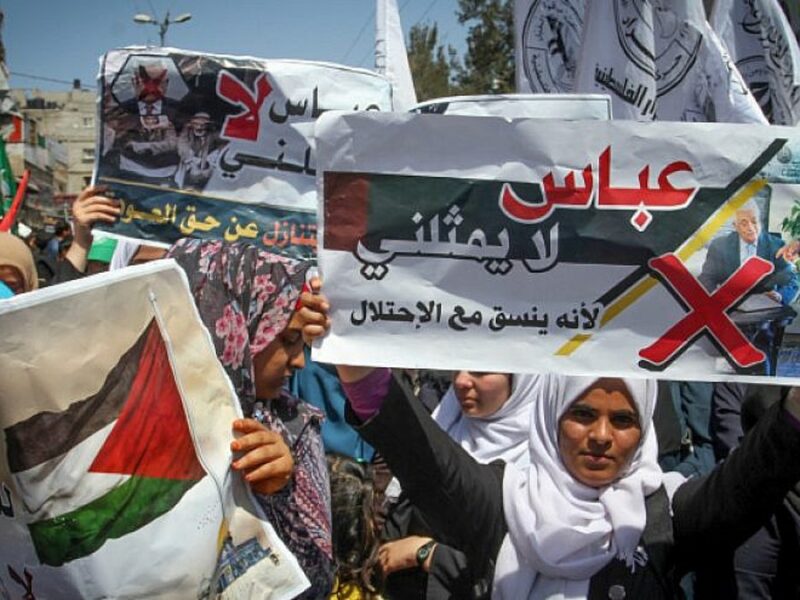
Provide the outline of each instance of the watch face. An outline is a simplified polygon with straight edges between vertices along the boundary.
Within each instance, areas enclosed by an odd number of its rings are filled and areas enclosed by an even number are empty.
[[[419,565],[422,565],[428,557],[431,551],[432,546],[433,542],[429,542],[421,546],[417,551],[416,558]]]

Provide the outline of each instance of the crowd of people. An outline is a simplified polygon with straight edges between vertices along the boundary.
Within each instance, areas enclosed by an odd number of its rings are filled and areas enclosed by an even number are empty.
[[[87,188],[73,204],[72,242],[44,277],[28,244],[11,233],[0,233],[0,278],[9,296],[166,255],[185,270],[197,308],[238,397],[245,417],[231,424],[232,467],[248,483],[279,536],[293,552],[311,584],[299,598],[501,598],[800,598],[800,495],[800,390],[764,386],[465,371],[450,373],[311,364],[307,346],[330,328],[329,305],[321,280],[308,276],[310,263],[280,257],[250,244],[182,239],[167,250],[121,243],[111,244],[93,236],[92,226],[119,218],[119,205],[100,188]]]

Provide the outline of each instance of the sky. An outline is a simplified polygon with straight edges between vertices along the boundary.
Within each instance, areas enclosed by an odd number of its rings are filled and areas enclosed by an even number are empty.
[[[0,0],[6,18],[2,32],[12,88],[35,88],[47,90],[66,90],[77,77],[86,88],[94,88],[99,56],[110,49],[132,45],[159,44],[158,28],[154,25],[133,23],[133,16],[138,13],[151,14],[161,21],[168,10],[172,18],[189,11],[193,18],[186,23],[170,25],[165,45],[182,49],[276,59],[289,58],[326,61],[372,69],[374,61],[375,0]],[[411,26],[418,22],[438,24],[440,43],[453,45],[462,55],[465,48],[466,28],[458,23],[456,16],[457,0],[397,0],[406,40]]]

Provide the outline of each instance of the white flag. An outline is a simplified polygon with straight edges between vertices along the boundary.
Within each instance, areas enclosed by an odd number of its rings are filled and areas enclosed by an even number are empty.
[[[611,95],[614,118],[640,120],[755,122],[766,123],[763,114],[705,19],[702,3],[695,0],[609,0],[605,2],[582,2],[578,0],[519,0],[515,6],[519,91],[602,93]]]
[[[410,69],[396,0],[376,0],[376,51],[375,60],[377,72],[387,77],[392,84],[393,92],[393,106],[396,111],[405,111],[417,104],[416,94]]]
[[[717,0],[711,18],[712,26],[724,43],[737,67],[769,121],[774,124],[795,125],[800,121],[800,48],[788,21],[777,0]]]
[[[584,16],[583,39],[576,72],[574,91],[583,90],[609,94],[612,99],[612,113],[615,119],[646,121],[652,120],[656,114],[658,91],[657,80],[658,70],[656,60],[657,50],[654,32],[658,26],[652,9],[635,11],[635,16],[628,13],[631,7],[629,3],[615,2],[613,11],[604,3],[593,2],[587,5]],[[673,77],[680,75],[676,70]]]
[[[518,93],[572,93],[576,67],[580,52],[585,0],[561,0],[557,2],[537,0],[514,0],[516,84]]]

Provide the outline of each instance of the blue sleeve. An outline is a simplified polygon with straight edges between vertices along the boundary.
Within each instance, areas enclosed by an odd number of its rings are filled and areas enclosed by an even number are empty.
[[[311,361],[310,350],[306,347],[305,352],[306,367],[295,372],[290,381],[290,393],[323,411],[325,419],[322,425],[322,437],[326,452],[335,452],[359,460],[368,462],[372,460],[375,451],[363,439],[345,420],[344,416],[346,399],[334,367]]]

